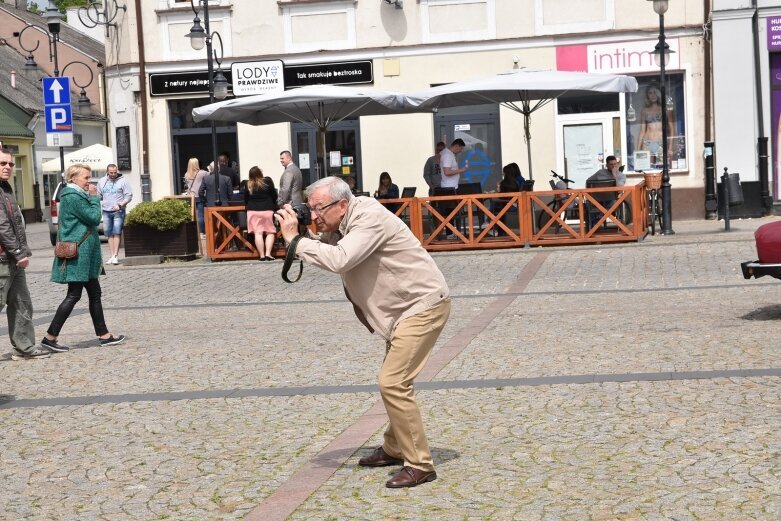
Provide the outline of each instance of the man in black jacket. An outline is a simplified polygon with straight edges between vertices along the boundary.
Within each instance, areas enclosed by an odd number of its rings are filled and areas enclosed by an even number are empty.
[[[32,321],[33,311],[32,302],[26,281],[25,270],[29,263],[30,249],[27,245],[24,220],[15,198],[9,181],[13,173],[14,161],[12,154],[8,149],[0,149],[0,310],[6,306],[9,336],[13,348],[12,359],[19,360],[46,357],[50,356],[50,351],[36,346],[34,326]]]

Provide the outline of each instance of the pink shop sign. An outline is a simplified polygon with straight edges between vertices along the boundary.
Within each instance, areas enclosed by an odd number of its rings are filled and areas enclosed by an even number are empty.
[[[657,40],[636,40],[638,41],[616,42],[601,44],[562,46],[556,48],[557,70],[617,74],[656,72],[660,69],[655,64],[653,53]],[[668,38],[666,42],[671,50],[670,61],[666,68],[670,70],[680,70],[681,64],[678,38]]]

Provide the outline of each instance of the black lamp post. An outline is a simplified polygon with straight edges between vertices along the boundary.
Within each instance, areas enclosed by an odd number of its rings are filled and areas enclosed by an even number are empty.
[[[214,103],[215,98],[221,100],[227,97],[228,91],[227,81],[220,68],[223,55],[223,45],[219,32],[209,32],[209,0],[190,0],[191,7],[195,15],[190,32],[185,36],[190,38],[192,48],[196,50],[202,50],[205,44],[207,53],[207,61],[209,97],[209,102]],[[212,119],[211,124],[211,135],[214,169],[212,173],[214,175],[216,202],[217,206],[221,205],[219,186],[219,172],[216,123]],[[204,25],[202,26],[198,11],[195,6],[196,3],[202,6],[204,15]],[[215,36],[219,42],[220,55],[213,49],[212,41]],[[214,62],[217,62],[217,72],[214,71]]]
[[[47,7],[42,16],[46,21],[48,30],[46,34],[49,50],[50,60],[53,64],[53,77],[60,77],[62,73],[59,69],[58,52],[58,45],[61,25],[62,15],[52,1],[50,0]],[[89,73],[89,81],[83,84],[78,83],[74,77],[74,84],[81,89],[77,104],[80,112],[86,109],[92,104],[86,94],[86,90],[94,79],[94,74],[90,66],[83,62],[75,60],[66,64],[62,71],[63,74],[72,64],[78,64],[86,68]],[[36,41],[35,46],[31,48],[25,47],[22,39],[24,32],[32,27],[40,28],[32,25],[28,25],[19,32],[13,35],[17,37],[20,48],[27,53],[24,68],[26,72],[37,70],[38,66],[35,61],[33,53],[38,49],[41,41]],[[64,147],[59,145],[61,171],[65,172]]]
[[[664,15],[668,8],[668,0],[647,0],[653,2],[654,11],[659,15],[659,40],[653,53],[657,64],[660,68],[660,84],[662,128],[662,196],[663,200],[662,211],[662,225],[661,234],[666,235],[674,234],[672,227],[671,204],[671,189],[669,172],[668,155],[669,144],[668,140],[669,130],[668,126],[665,68],[669,61],[670,49],[665,40]]]

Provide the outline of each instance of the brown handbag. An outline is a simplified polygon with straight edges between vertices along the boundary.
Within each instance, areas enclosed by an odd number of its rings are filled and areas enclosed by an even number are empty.
[[[84,242],[91,232],[89,229],[79,242],[71,241],[58,241],[55,246],[54,255],[58,258],[65,260],[78,258],[78,251],[80,244]]]

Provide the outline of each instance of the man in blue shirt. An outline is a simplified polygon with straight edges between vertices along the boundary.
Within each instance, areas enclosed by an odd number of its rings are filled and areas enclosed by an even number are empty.
[[[132,199],[132,193],[129,183],[118,171],[117,165],[111,163],[107,168],[106,175],[97,182],[97,191],[101,198],[101,204],[103,216],[104,234],[108,239],[108,243],[111,255],[105,264],[119,264],[118,255],[121,235],[126,213],[126,208]]]

